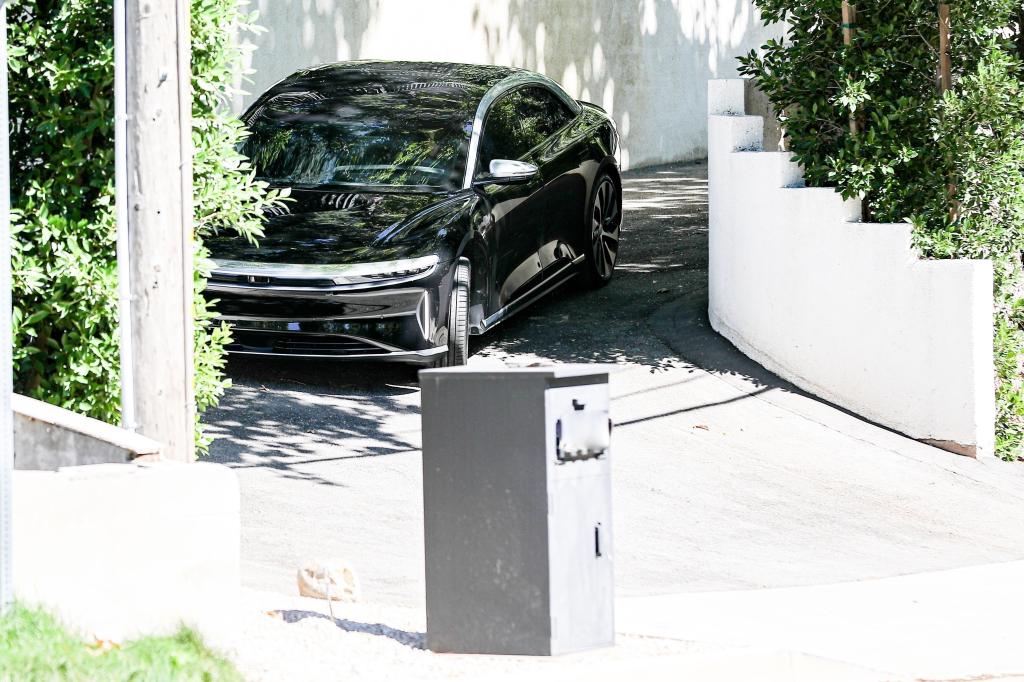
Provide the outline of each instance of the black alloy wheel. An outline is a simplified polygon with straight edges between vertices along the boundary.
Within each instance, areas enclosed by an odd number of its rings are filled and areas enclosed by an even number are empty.
[[[611,280],[617,259],[622,215],[621,206],[621,195],[616,183],[610,175],[602,173],[595,184],[588,213],[588,225],[590,232],[590,249],[587,259],[589,281],[594,286],[602,286]]]

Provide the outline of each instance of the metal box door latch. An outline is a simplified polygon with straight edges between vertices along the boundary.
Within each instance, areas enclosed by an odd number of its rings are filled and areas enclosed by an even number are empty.
[[[555,421],[555,447],[556,457],[559,463],[564,463],[601,457],[606,454],[610,445],[610,438],[612,423],[607,409],[595,409],[587,410],[585,404],[573,398],[572,403],[573,410]]]

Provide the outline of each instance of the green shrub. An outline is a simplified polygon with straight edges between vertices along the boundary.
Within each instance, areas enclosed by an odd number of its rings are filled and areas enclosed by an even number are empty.
[[[1024,275],[1020,262],[1024,241],[1024,95],[1019,62],[1008,53],[994,47],[986,52],[973,71],[964,74],[955,90],[945,93],[934,128],[939,148],[946,163],[944,169],[955,189],[951,198],[944,186],[917,184],[917,188],[928,200],[923,210],[912,216],[917,244],[925,255],[937,258],[988,258],[994,262],[994,345],[997,380],[996,391],[997,451],[1008,458],[1021,459],[1024,436]],[[956,214],[950,216],[950,198]]]
[[[113,174],[113,6],[111,0],[13,0],[8,2],[13,224],[14,369],[16,391],[110,422],[119,420],[119,375]],[[245,129],[226,107],[240,73],[242,53],[235,40],[240,32],[256,30],[240,0],[192,0],[194,193],[197,264],[204,255],[201,236],[218,227],[227,227],[253,239],[260,234],[262,209],[278,197],[256,181],[246,161],[234,150]],[[199,294],[205,282],[198,267],[195,288],[195,390],[199,412],[216,403],[227,384],[222,373],[228,329],[212,324],[212,313]],[[197,419],[197,442],[201,452],[207,445]]]
[[[913,223],[915,244],[927,258],[991,258],[995,268],[995,345],[997,424],[997,453],[1008,459],[1020,458],[1024,435],[1024,312],[1021,252],[1024,248],[1024,102],[1021,63],[1007,29],[1020,6],[1009,0],[968,0],[952,3],[950,44],[954,81],[952,89],[940,95],[936,79],[938,64],[938,22],[935,2],[860,3],[852,45],[843,45],[840,0],[755,0],[766,22],[786,21],[789,29],[785,40],[770,40],[761,51],[741,57],[741,73],[752,76],[778,113],[791,151],[804,168],[808,185],[833,186],[846,198],[862,197],[864,220]],[[850,117],[856,121],[857,134],[849,132]]]
[[[196,235],[196,285],[194,291],[194,316],[196,328],[195,364],[197,416],[196,425],[197,445],[201,452],[206,450],[209,441],[203,434],[199,414],[216,404],[230,382],[223,377],[226,344],[230,342],[230,331],[226,324],[214,325],[214,312],[202,295],[207,273],[203,263],[208,254],[202,244],[202,237],[218,230],[232,230],[252,240],[262,235],[264,209],[279,202],[282,192],[268,190],[266,183],[257,180],[248,160],[237,151],[238,144],[248,133],[241,121],[228,110],[230,98],[237,93],[235,86],[242,74],[242,50],[237,39],[241,33],[261,31],[255,24],[256,14],[242,12],[247,0],[191,0],[193,95],[193,135],[194,215]]]

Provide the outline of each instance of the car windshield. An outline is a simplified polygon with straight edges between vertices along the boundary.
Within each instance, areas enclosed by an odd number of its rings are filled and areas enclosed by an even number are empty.
[[[460,83],[408,83],[335,88],[327,96],[320,91],[284,92],[258,105],[246,118],[251,135],[241,145],[241,152],[250,158],[260,179],[276,184],[301,185],[357,184],[362,185],[419,186],[450,189],[461,185],[476,102]]]

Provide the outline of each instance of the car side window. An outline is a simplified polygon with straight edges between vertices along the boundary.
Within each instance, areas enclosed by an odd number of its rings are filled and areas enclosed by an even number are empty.
[[[573,115],[565,103],[552,92],[545,87],[526,87],[521,90],[521,100],[519,104],[519,120],[524,129],[526,137],[532,141],[531,148],[551,136],[572,120]]]
[[[484,174],[488,172],[490,161],[496,159],[520,160],[531,150],[572,120],[573,114],[565,104],[553,93],[545,88],[532,86],[517,89],[499,98],[491,107],[484,123],[478,172]]]
[[[521,106],[521,91],[515,90],[500,97],[492,105],[485,119],[481,144],[479,173],[487,173],[491,161],[495,159],[505,159],[518,160],[527,154],[532,147],[525,135],[518,117]]]

